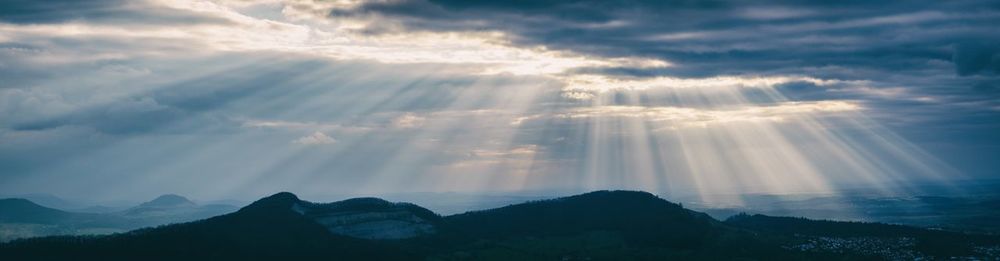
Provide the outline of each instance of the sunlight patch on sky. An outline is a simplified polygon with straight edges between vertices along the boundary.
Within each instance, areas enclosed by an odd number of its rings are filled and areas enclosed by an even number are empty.
[[[829,112],[855,111],[862,108],[858,105],[842,101],[820,101],[818,102],[791,102],[770,106],[751,106],[735,109],[711,110],[693,108],[660,106],[653,107],[641,106],[597,106],[576,108],[567,112],[557,113],[549,115],[532,115],[515,119],[511,124],[518,125],[530,120],[550,119],[554,118],[559,119],[576,120],[599,117],[638,118],[664,128],[674,129],[688,127],[699,127],[704,128],[711,125],[741,122],[780,122],[796,115],[806,115]]]
[[[847,82],[835,80],[829,80],[800,76],[722,76],[706,78],[651,77],[632,79],[617,77],[610,77],[602,75],[573,75],[564,77],[567,86],[563,89],[567,98],[588,100],[601,93],[620,90],[634,90],[638,91],[657,88],[771,88],[777,85],[797,82],[808,83],[818,86],[825,86],[835,84],[842,84]],[[849,82],[853,84],[861,84],[864,82]]]

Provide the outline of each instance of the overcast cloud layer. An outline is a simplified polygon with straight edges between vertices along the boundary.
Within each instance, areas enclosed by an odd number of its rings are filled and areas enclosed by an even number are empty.
[[[1000,4],[995,1],[553,1],[219,1],[159,0],[137,1],[12,1],[0,2],[0,191],[108,198],[176,193],[206,198],[253,197],[281,190],[318,194],[381,193],[405,191],[504,191],[626,188],[678,194],[824,192],[851,185],[887,186],[904,181],[1000,178],[1000,67]]]

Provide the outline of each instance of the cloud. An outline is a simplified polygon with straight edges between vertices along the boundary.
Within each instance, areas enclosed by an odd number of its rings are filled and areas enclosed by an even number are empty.
[[[32,24],[55,23],[74,21],[84,21],[94,23],[127,23],[131,24],[142,23],[167,25],[201,23],[221,23],[225,20],[176,9],[168,9],[156,7],[151,1],[103,0],[88,0],[82,1],[68,0],[35,1],[29,0],[12,0],[4,2],[0,9],[0,21],[23,24]]]
[[[981,72],[997,74],[1000,74],[1000,43],[993,45],[981,43],[959,43],[954,47],[953,58],[953,62],[955,63],[956,71],[959,75],[966,76]]]
[[[737,123],[760,122],[782,122],[792,118],[802,116],[815,117],[830,113],[858,111],[863,108],[855,103],[840,101],[820,101],[816,102],[786,102],[768,106],[762,105],[751,105],[727,109],[708,109],[688,107],[656,106],[596,106],[571,109],[566,111],[546,114],[539,114],[523,117],[511,122],[515,125],[523,125],[542,120],[560,120],[564,121],[583,120],[618,119],[639,119],[650,123],[661,129],[674,129],[696,127],[709,127]]]
[[[392,123],[394,127],[403,129],[414,128],[422,126],[426,120],[426,118],[416,115],[412,113],[407,113],[394,119]]]
[[[246,128],[266,128],[290,130],[299,130],[308,129],[326,131],[335,131],[349,133],[360,133],[369,132],[375,128],[362,126],[348,126],[341,124],[330,123],[308,122],[287,121],[279,120],[252,120],[242,120],[242,126]]]
[[[522,145],[504,150],[478,149],[473,149],[467,154],[469,158],[478,159],[496,160],[503,159],[532,158],[539,152],[540,148],[538,145],[532,144]]]
[[[457,157],[442,165],[440,171],[456,174],[479,173],[485,173],[498,172],[504,175],[523,175],[530,174],[533,167],[547,163],[545,159],[539,158],[544,152],[543,147],[535,144],[527,144],[514,146],[507,148],[478,148],[470,150],[464,157]]]
[[[57,128],[65,126],[85,126],[93,128],[103,133],[112,134],[136,134],[157,131],[163,126],[186,116],[191,116],[187,112],[163,105],[148,97],[139,97],[132,99],[126,99],[105,105],[79,109],[68,113],[33,119],[29,118],[13,122],[12,129],[21,131],[42,130]]]
[[[338,142],[334,139],[321,132],[317,131],[309,135],[304,136],[292,141],[292,143],[296,144],[305,145],[324,145],[333,144]]]
[[[487,1],[401,0],[397,1],[361,1],[351,5],[329,7],[330,20],[369,21],[355,24],[353,31],[375,36],[395,35],[413,32],[448,33],[495,33],[503,36],[496,42],[513,47],[561,51],[584,56],[594,60],[634,57],[664,62],[670,66],[644,67],[625,64],[579,65],[557,75],[565,87],[560,97],[586,106],[595,101],[607,101],[598,96],[639,97],[654,103],[661,102],[649,97],[662,79],[675,79],[694,82],[724,77],[745,78],[800,77],[832,83],[821,84],[792,81],[774,84],[783,96],[802,101],[852,100],[874,112],[870,115],[890,121],[904,117],[925,122],[961,121],[969,117],[998,117],[992,108],[999,107],[1000,92],[992,91],[999,80],[997,47],[1000,43],[1000,8],[994,1],[982,0],[936,1],[930,0],[881,2],[851,1],[844,2],[767,0],[761,1],[518,1],[498,3]],[[906,128],[914,131],[926,128]]]
[[[566,85],[563,89],[563,97],[574,99],[589,99],[594,97],[593,93],[602,93],[610,91],[633,90],[645,90],[663,88],[772,88],[778,85],[793,83],[808,83],[814,86],[825,86],[848,83],[847,81],[827,80],[808,77],[776,76],[769,77],[753,76],[721,76],[705,78],[652,77],[630,77],[626,78],[597,75],[575,75],[565,79]],[[859,80],[851,83],[858,84]]]
[[[658,70],[657,75],[709,77],[723,75],[750,74],[756,75],[783,74],[809,75],[816,72],[806,70],[828,66],[849,66],[856,71],[915,73],[927,69],[928,63],[951,60],[950,44],[972,40],[994,44],[1000,43],[995,25],[1000,19],[995,4],[988,0],[895,2],[875,4],[859,1],[834,4],[818,1],[571,1],[535,1],[498,4],[481,1],[404,0],[400,1],[366,1],[362,4],[333,8],[330,13],[335,19],[377,17],[381,23],[371,24],[364,30],[378,34],[389,34],[407,30],[422,30],[436,32],[470,32],[497,31],[507,34],[509,44],[523,47],[543,46],[548,49],[569,51],[603,57],[641,57],[669,62],[674,65],[670,70]],[[836,75],[846,79],[866,79],[865,74]],[[396,24],[396,27],[386,27],[379,24]],[[811,75],[823,79],[827,75]]]

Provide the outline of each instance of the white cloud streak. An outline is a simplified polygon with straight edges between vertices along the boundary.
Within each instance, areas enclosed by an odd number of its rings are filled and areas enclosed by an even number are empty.
[[[603,118],[625,118],[642,119],[669,129],[673,129],[693,127],[707,127],[731,123],[752,122],[781,122],[796,116],[813,116],[819,113],[830,113],[862,110],[860,105],[854,103],[842,101],[818,101],[816,102],[788,102],[767,106],[746,106],[733,109],[708,109],[685,107],[657,106],[597,106],[576,108],[563,112],[547,114],[538,114],[521,117],[514,120],[510,124],[518,125],[537,120],[547,119],[568,120]]]
[[[333,138],[321,132],[317,131],[309,135],[304,136],[292,141],[292,143],[296,144],[305,145],[327,145],[336,143],[337,141]]]

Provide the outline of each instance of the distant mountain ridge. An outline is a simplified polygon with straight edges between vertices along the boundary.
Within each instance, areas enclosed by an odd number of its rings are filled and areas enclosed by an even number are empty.
[[[815,221],[805,219],[741,215],[722,222],[645,192],[615,191],[598,191],[574,196],[515,204],[504,207],[441,217],[417,205],[391,202],[375,198],[359,198],[330,203],[314,203],[301,200],[292,193],[283,192],[258,200],[235,212],[199,221],[137,230],[128,233],[97,237],[50,237],[19,240],[0,245],[0,258],[27,259],[62,259],[75,258],[113,260],[150,259],[285,259],[396,260],[419,259],[452,260],[655,260],[671,259],[692,260],[807,260],[1000,258],[1000,239],[994,236],[974,235],[874,223]]]
[[[0,222],[21,223],[36,222],[42,224],[51,224],[69,218],[74,214],[68,212],[42,206],[34,203],[26,199],[16,198],[9,198],[7,199],[0,199]]]
[[[193,221],[235,211],[237,207],[225,205],[199,205],[181,196],[168,194],[128,209],[117,211],[85,212],[77,212],[61,210],[47,207],[36,204],[26,199],[13,198],[9,199],[0,199],[0,243],[18,238],[57,235],[92,234],[106,234],[126,231],[143,227]]]
[[[184,197],[178,195],[172,194],[166,194],[158,197],[151,201],[145,202],[136,207],[142,208],[143,207],[170,207],[189,206],[193,206],[197,205],[197,204]]]
[[[186,222],[218,215],[236,210],[235,206],[215,205],[200,205],[182,196],[171,194],[167,194],[158,197],[152,200],[116,213],[113,213],[127,218],[148,220],[149,224],[156,225],[174,223],[180,221]],[[193,219],[185,217],[192,217]]]
[[[64,210],[68,210],[86,207],[85,204],[71,200],[68,200],[51,194],[36,193],[32,194],[19,194],[7,195],[9,194],[0,195],[0,198],[8,199],[15,198],[25,199],[42,206],[55,209]]]

